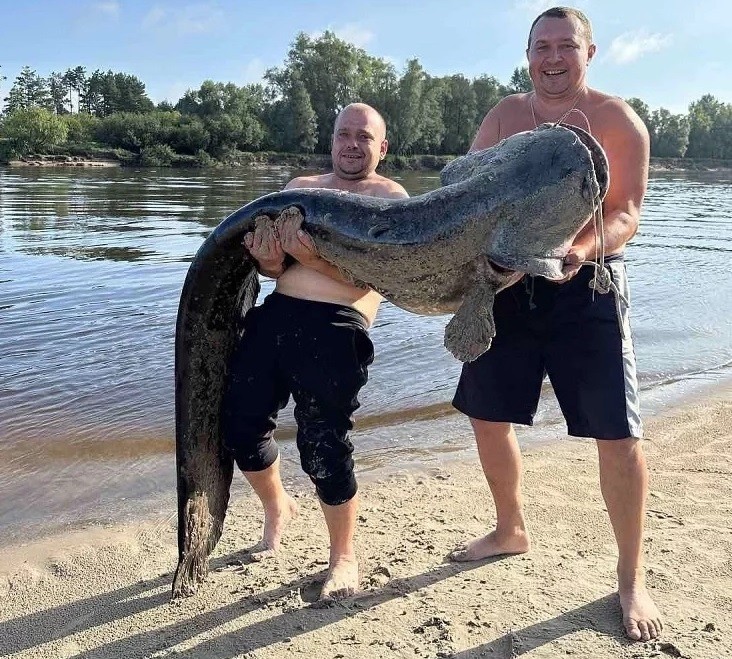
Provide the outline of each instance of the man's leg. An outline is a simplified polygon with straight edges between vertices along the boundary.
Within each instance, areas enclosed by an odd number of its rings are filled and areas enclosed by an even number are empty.
[[[485,421],[471,418],[471,423],[475,434],[481,465],[493,497],[496,511],[496,528],[486,535],[468,542],[464,547],[451,553],[450,558],[455,561],[470,561],[503,554],[526,553],[530,548],[530,541],[525,527],[521,489],[522,475],[522,463],[520,450],[512,424]]]
[[[645,586],[645,573],[643,565],[643,533],[645,513],[645,504],[648,491],[648,473],[641,441],[633,438],[618,440],[597,440],[601,488],[618,547],[618,589],[626,632],[633,640],[648,640],[659,635],[662,628],[661,617]]]
[[[320,502],[325,517],[330,539],[329,570],[320,595],[320,599],[348,597],[356,592],[359,584],[358,563],[354,546],[354,541],[356,518],[358,507],[358,494],[343,504],[333,506]]]
[[[280,460],[279,455],[274,463],[262,471],[247,471],[243,472],[247,480],[252,487],[262,503],[265,516],[262,540],[249,551],[253,560],[260,560],[271,556],[279,550],[283,532],[288,523],[297,516],[298,508],[296,502],[285,492],[280,475]]]

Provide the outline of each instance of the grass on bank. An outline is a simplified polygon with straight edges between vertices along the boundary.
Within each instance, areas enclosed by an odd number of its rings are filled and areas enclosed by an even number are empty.
[[[50,148],[47,153],[16,156],[8,140],[0,138],[0,164],[8,164],[12,161],[31,162],[38,165],[71,165],[79,161],[116,161],[122,166],[149,167],[214,168],[247,167],[262,165],[286,166],[301,169],[324,170],[331,167],[330,154],[285,153],[272,151],[250,152],[230,150],[215,158],[203,149],[193,155],[179,154],[166,144],[158,144],[143,148],[140,153],[96,143],[70,143]],[[428,154],[407,156],[388,154],[380,166],[380,171],[438,171],[457,156]],[[732,160],[676,158],[663,158],[651,157],[651,165],[657,169],[701,171],[732,169]]]

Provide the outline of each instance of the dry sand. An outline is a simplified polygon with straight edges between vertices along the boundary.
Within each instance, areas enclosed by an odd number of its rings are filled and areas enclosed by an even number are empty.
[[[210,577],[195,597],[169,604],[171,572],[175,564],[175,532],[171,523],[122,529],[92,529],[4,552],[0,564],[0,654],[20,657],[149,658],[158,657],[249,658],[300,657],[334,658],[490,657],[686,657],[694,659],[732,657],[732,392],[724,391],[715,398],[650,421],[646,444],[652,479],[648,508],[646,548],[649,586],[665,616],[667,626],[659,642],[633,643],[624,638],[614,586],[615,548],[599,491],[594,443],[568,440],[525,452],[527,513],[535,545],[531,554],[466,565],[447,563],[444,556],[460,541],[483,532],[492,523],[493,512],[478,465],[445,463],[438,472],[399,474],[385,480],[363,484],[357,543],[362,561],[362,593],[351,599],[325,608],[314,602],[327,563],[326,530],[312,493],[299,493],[301,515],[289,529],[283,554],[269,563],[249,563],[243,550],[258,538],[261,516],[251,497],[239,497],[230,511],[225,533],[212,559]]]

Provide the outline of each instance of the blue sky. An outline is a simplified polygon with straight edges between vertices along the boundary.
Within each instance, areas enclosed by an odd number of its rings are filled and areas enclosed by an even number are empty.
[[[0,0],[0,73],[9,78],[0,85],[0,97],[4,97],[21,67],[26,64],[42,75],[80,65],[87,68],[120,71],[138,76],[146,85],[151,99],[176,101],[188,88],[198,88],[205,79],[241,84],[260,81],[265,69],[281,65],[295,36],[300,31],[316,36],[328,28],[372,55],[389,59],[400,72],[408,58],[417,57],[430,75],[462,73],[471,78],[488,73],[507,83],[514,68],[525,64],[524,52],[528,27],[538,12],[556,3],[539,0],[414,0],[375,0],[361,3],[318,0],[215,0],[200,2],[161,0]],[[586,12],[592,21],[598,52],[589,74],[589,85],[624,98],[638,96],[653,109],[663,107],[675,113],[686,113],[689,103],[709,92],[722,102],[732,102],[732,81],[729,34],[732,23],[732,3],[722,0],[699,0],[690,3],[679,0],[576,0],[574,5]]]

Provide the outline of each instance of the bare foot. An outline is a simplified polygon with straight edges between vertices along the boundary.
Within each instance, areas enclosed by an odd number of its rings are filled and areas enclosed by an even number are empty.
[[[282,537],[284,530],[291,521],[297,517],[298,513],[298,507],[296,502],[288,495],[284,501],[283,504],[271,510],[265,510],[265,519],[262,540],[248,550],[250,557],[253,561],[261,561],[273,556],[279,551]]]
[[[618,592],[623,613],[623,623],[628,637],[634,640],[647,641],[659,637],[663,627],[660,613],[644,585],[633,585],[626,588],[621,588]]]
[[[473,540],[450,553],[449,559],[456,562],[462,562],[475,561],[490,557],[508,554],[519,554],[528,552],[530,548],[530,542],[527,532],[521,529],[516,529],[511,532],[500,534],[495,530],[484,536]]]
[[[320,596],[320,600],[333,599],[342,599],[350,596],[356,593],[359,584],[358,565],[357,559],[353,556],[345,556],[332,559],[327,576],[322,588]]]

